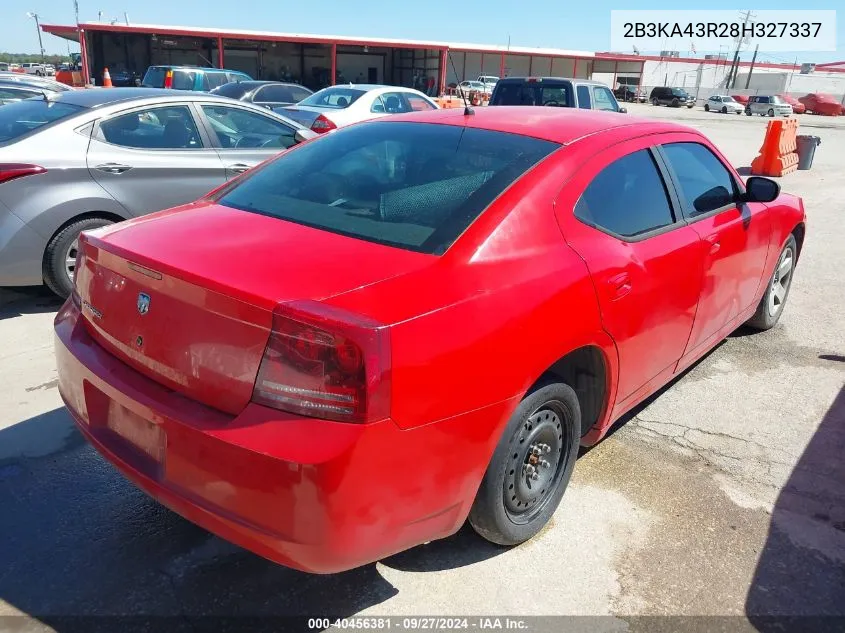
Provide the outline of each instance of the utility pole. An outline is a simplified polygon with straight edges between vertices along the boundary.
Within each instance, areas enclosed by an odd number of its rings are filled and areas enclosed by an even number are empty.
[[[759,43],[755,46],[755,50],[754,52],[749,70],[746,81],[745,88],[748,89],[749,87],[751,76],[753,72],[754,66],[759,48]]]
[[[738,73],[739,63],[739,56],[742,46],[744,40],[749,41],[744,37],[745,27],[751,17],[757,17],[749,10],[745,10],[744,14],[740,11],[740,15],[744,17],[743,26],[743,31],[736,39],[736,46],[733,63],[726,84],[726,89],[735,86]]]
[[[76,23],[78,26],[79,22],[79,9],[78,0],[74,0],[74,10]]]
[[[35,21],[39,44],[42,65],[45,63],[45,51],[42,40],[40,25],[39,21],[39,17],[36,13],[32,12],[27,12],[26,15],[31,18]]]

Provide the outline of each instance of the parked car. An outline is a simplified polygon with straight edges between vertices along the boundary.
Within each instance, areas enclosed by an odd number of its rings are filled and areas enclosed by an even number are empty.
[[[39,76],[46,76],[47,72],[45,66],[40,63],[22,63],[20,67],[21,67],[26,74],[34,75]]]
[[[479,81],[465,80],[458,85],[458,94],[468,97],[473,92],[489,96],[492,93],[492,89],[489,85]]]
[[[772,117],[776,116],[789,116],[793,114],[792,106],[779,97],[774,95],[770,96],[760,95],[755,96],[751,96],[745,108],[745,113],[749,116],[755,114]]]
[[[242,72],[223,69],[186,66],[149,66],[143,78],[141,86],[146,87],[208,92],[213,89],[230,82],[249,81],[253,80],[250,76]]]
[[[114,87],[131,87],[140,86],[142,82],[142,76],[133,70],[131,70],[124,68],[119,68],[109,73]]]
[[[648,99],[647,95],[644,90],[635,86],[624,85],[620,85],[614,92],[615,97],[620,101],[629,102],[636,102],[645,103]]]
[[[488,93],[491,94],[496,85],[500,79],[498,76],[480,75],[479,75],[476,80],[484,84]]]
[[[0,286],[46,284],[59,295],[66,296],[72,287],[79,232],[190,201],[303,139],[315,136],[294,122],[259,107],[205,94],[169,93],[157,89],[105,88],[96,90],[77,90],[54,94],[49,100],[26,100],[0,107],[0,207],[5,212],[0,253]]]
[[[0,62],[0,72],[6,72],[10,71],[10,68],[8,63],[4,62]]]
[[[0,106],[5,105],[33,97],[43,97],[44,91],[37,88],[16,82],[4,82],[0,79]]]
[[[74,89],[67,85],[49,78],[23,74],[12,72],[0,72],[0,82],[7,83],[15,83],[24,86],[33,87],[50,92],[64,92]]]
[[[318,133],[324,133],[349,124],[399,113],[439,109],[438,105],[430,98],[417,90],[401,87],[366,84],[349,84],[329,87],[314,93],[295,105],[274,109],[277,111]]]
[[[656,87],[652,89],[649,99],[653,106],[664,105],[671,107],[680,107],[685,106],[691,109],[695,104],[695,98],[687,93],[684,89],[680,88],[664,87]]]
[[[728,95],[711,95],[705,103],[704,110],[710,112],[710,111],[717,112],[724,114],[740,114],[744,112],[745,108],[742,104],[734,100],[734,98]]]
[[[55,76],[56,72],[56,67],[52,64],[45,64],[44,68],[45,68],[47,76]]]
[[[803,114],[806,110],[806,106],[797,99],[787,94],[780,94],[779,97],[784,101],[788,103],[792,106],[793,112],[795,114]]]
[[[602,110],[625,113],[626,109],[620,106],[609,87],[597,81],[550,77],[506,77],[497,83],[489,102],[489,106],[545,106]]]
[[[228,83],[213,89],[210,93],[251,103],[267,108],[272,108],[295,104],[313,94],[311,90],[295,83],[287,83],[271,81],[244,81]]]
[[[843,106],[832,95],[821,93],[812,93],[798,99],[805,107],[808,113],[836,116],[843,114]]]
[[[76,290],[55,317],[58,390],[83,436],[138,487],[201,527],[280,564],[319,574],[349,569],[456,532],[467,520],[481,536],[499,545],[512,546],[535,536],[559,507],[581,446],[595,445],[618,419],[687,369],[745,321],[758,330],[772,328],[784,311],[804,235],[804,203],[764,177],[743,180],[706,137],[685,126],[600,113],[538,108],[527,117],[523,109],[477,108],[471,116],[452,111],[417,112],[347,127],[281,155],[223,190],[190,205],[81,235]]]

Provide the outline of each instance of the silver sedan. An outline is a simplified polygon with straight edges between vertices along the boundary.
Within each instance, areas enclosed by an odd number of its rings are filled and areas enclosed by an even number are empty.
[[[55,293],[66,297],[72,289],[78,236],[80,232],[195,200],[258,163],[315,134],[295,122],[261,107],[205,94],[140,88],[118,88],[70,91],[12,103],[0,108],[0,286],[19,286],[46,283]]]

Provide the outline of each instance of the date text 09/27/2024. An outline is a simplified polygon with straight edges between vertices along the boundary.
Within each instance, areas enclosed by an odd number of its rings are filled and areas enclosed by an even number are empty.
[[[400,630],[413,631],[420,630],[435,631],[458,630],[526,630],[530,627],[526,619],[518,618],[492,616],[456,617],[428,617],[424,616],[404,617],[353,616],[342,618],[308,618],[308,630],[323,630],[327,629],[346,630]]]

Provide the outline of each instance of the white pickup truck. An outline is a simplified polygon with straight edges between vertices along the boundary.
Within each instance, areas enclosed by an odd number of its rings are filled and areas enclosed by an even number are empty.
[[[44,64],[38,63],[22,63],[21,66],[24,70],[26,74],[30,74],[40,76],[47,76],[47,70]]]

